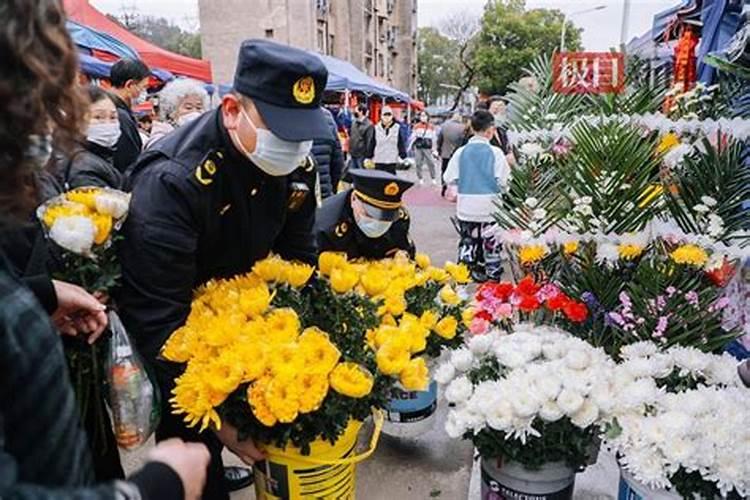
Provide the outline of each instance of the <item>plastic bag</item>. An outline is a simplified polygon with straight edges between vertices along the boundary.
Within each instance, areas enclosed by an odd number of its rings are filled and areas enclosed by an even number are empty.
[[[107,379],[109,387],[109,403],[111,411],[115,437],[120,447],[129,450],[143,445],[154,431],[159,419],[159,407],[158,394],[132,344],[127,332],[118,316],[113,310],[108,313],[109,327],[112,333],[107,361]]]

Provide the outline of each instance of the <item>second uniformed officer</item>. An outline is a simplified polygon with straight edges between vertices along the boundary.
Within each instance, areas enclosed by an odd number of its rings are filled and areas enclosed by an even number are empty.
[[[381,259],[394,256],[397,251],[405,251],[413,258],[415,253],[415,247],[409,236],[410,219],[407,211],[402,202],[402,194],[414,184],[385,171],[364,169],[350,170],[353,182],[353,188],[327,199],[318,211],[315,230],[320,251],[330,251],[345,252],[349,258]]]
[[[156,433],[157,441],[173,437],[204,442],[213,454],[203,499],[229,499],[223,475],[221,452],[225,445],[248,464],[263,457],[251,440],[238,441],[237,430],[223,424],[220,431],[188,429],[182,418],[172,414],[168,400],[180,367],[157,358],[161,348],[172,332],[184,323],[189,313],[194,288],[207,281],[250,271],[254,263],[273,251],[285,258],[316,263],[317,252],[313,230],[316,203],[314,195],[315,165],[306,161],[313,140],[327,138],[330,133],[320,105],[328,73],[319,58],[302,51],[266,41],[248,40],[240,48],[233,91],[223,97],[221,106],[168,135],[142,156],[131,173],[132,200],[121,249],[123,289],[118,302],[125,321],[147,363],[153,368],[162,393],[161,423]]]

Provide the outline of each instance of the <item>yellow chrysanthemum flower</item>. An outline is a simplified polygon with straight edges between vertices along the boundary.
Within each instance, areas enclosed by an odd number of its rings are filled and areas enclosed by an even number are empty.
[[[435,327],[435,332],[441,337],[447,340],[453,339],[456,335],[457,332],[458,322],[455,317],[451,316],[446,316],[439,321]]]
[[[381,319],[381,325],[398,326],[398,324],[394,316],[390,314],[384,314]]]
[[[577,241],[568,241],[564,243],[563,244],[563,250],[565,255],[571,255],[577,252],[579,248],[579,242]]]
[[[360,282],[366,294],[372,297],[382,294],[388,287],[387,273],[382,272],[382,270],[375,267],[372,267],[362,274]]]
[[[289,285],[295,288],[300,288],[307,284],[314,272],[314,268],[311,266],[299,263],[292,263],[285,267],[284,279]]]
[[[284,270],[286,263],[281,259],[275,256],[271,256],[259,261],[258,261],[253,265],[252,272],[267,282],[277,282],[282,280],[284,276]]]
[[[474,308],[470,307],[468,307],[462,311],[462,321],[465,327],[469,328],[474,318],[476,312]]]
[[[303,414],[312,412],[318,410],[327,396],[329,388],[328,374],[303,373],[297,376],[297,383],[300,392],[299,399],[299,412]]]
[[[226,350],[205,365],[203,376],[206,383],[212,391],[217,394],[225,394],[225,398],[238,387],[242,381],[244,374],[242,359],[233,351]]]
[[[331,373],[329,377],[330,386],[338,393],[348,397],[357,398],[361,398],[368,395],[371,391],[374,384],[374,377],[363,367],[355,363],[346,362],[344,363],[339,363]]]
[[[426,272],[417,272],[414,277],[414,285],[417,286],[423,286],[429,281],[430,277],[430,275]]]
[[[423,391],[427,389],[429,384],[429,372],[425,360],[422,358],[414,358],[408,362],[406,366],[400,373],[400,383],[407,391]]]
[[[101,194],[102,190],[98,188],[79,188],[65,193],[65,198],[71,202],[81,204],[91,211],[96,213],[96,196]]]
[[[671,253],[671,256],[674,261],[679,264],[685,264],[700,267],[704,266],[707,262],[709,257],[706,251],[697,245],[690,244],[686,244],[679,247]]]
[[[238,339],[242,323],[244,319],[242,316],[234,314],[228,314],[211,317],[207,322],[199,321],[193,324],[193,328],[199,326],[204,329],[200,333],[201,339],[206,345],[214,347],[222,347],[234,342]]]
[[[445,265],[446,270],[457,283],[462,284],[468,283],[471,279],[470,271],[467,266],[463,263],[456,264],[448,261]]]
[[[430,330],[434,328],[437,323],[439,319],[439,316],[437,312],[432,310],[424,311],[420,318],[420,321],[424,327]]]
[[[175,331],[167,340],[162,349],[161,354],[166,360],[178,363],[184,363],[190,360],[193,355],[186,341],[186,338],[190,330],[185,325]]]
[[[276,377],[287,377],[292,376],[299,371],[303,364],[302,353],[297,343],[288,343],[274,346],[269,354],[268,363],[271,373]]]
[[[92,220],[96,229],[96,233],[94,241],[98,245],[102,245],[109,239],[113,226],[113,221],[112,216],[100,214],[95,214],[90,217]]]
[[[422,269],[426,269],[430,267],[431,265],[431,260],[429,256],[427,254],[423,253],[417,253],[415,256],[415,261],[420,268]]]
[[[680,140],[678,135],[673,132],[669,132],[663,136],[660,142],[657,147],[657,153],[662,154],[666,153],[672,149],[680,144]]]
[[[397,375],[405,368],[409,361],[410,357],[410,350],[405,348],[398,342],[387,342],[379,348],[376,354],[376,360],[379,371],[386,375]]]
[[[172,391],[173,396],[170,400],[174,408],[174,414],[185,414],[184,420],[191,428],[201,423],[200,430],[201,432],[213,424],[216,429],[220,429],[221,425],[220,417],[206,395],[203,384],[197,383],[189,383],[178,379],[175,387]]]
[[[440,290],[439,295],[440,299],[444,304],[451,305],[456,305],[460,303],[460,298],[454,289],[450,285],[446,285]]]
[[[346,254],[335,252],[324,252],[320,254],[318,261],[318,266],[322,274],[326,276],[330,275],[334,268],[347,264],[347,259]]]
[[[402,294],[390,294],[385,297],[383,305],[379,308],[378,313],[382,316],[389,314],[395,317],[401,316],[406,311],[407,303]]]
[[[330,340],[327,334],[315,327],[305,329],[299,338],[299,346],[302,352],[302,357],[304,369],[307,373],[327,375],[331,372],[338,362],[341,355],[340,351]]]
[[[244,290],[239,293],[239,305],[242,312],[251,319],[262,314],[267,310],[270,305],[272,298],[272,296],[267,285],[264,282],[262,285]]]
[[[271,381],[271,377],[266,377],[257,381],[248,387],[247,392],[247,399],[253,413],[258,420],[265,426],[271,427],[277,423],[277,419],[268,404],[266,397],[266,393]]]
[[[301,393],[294,377],[274,377],[268,385],[265,394],[265,398],[268,408],[281,423],[292,423],[297,417],[300,410],[300,399]]]
[[[269,348],[260,342],[238,342],[233,349],[240,360],[244,372],[242,382],[251,382],[263,376],[268,368],[268,364]]]
[[[527,265],[536,263],[542,260],[548,253],[546,246],[538,244],[534,244],[532,245],[522,245],[519,251],[519,259],[522,265]]]
[[[331,286],[335,292],[342,294],[351,291],[357,284],[359,280],[359,276],[354,268],[348,265],[342,265],[333,269],[330,274],[330,280]]]
[[[294,342],[298,337],[300,326],[300,321],[296,312],[290,308],[279,308],[271,311],[265,318],[265,322],[267,330],[267,340],[273,343],[285,343]]]
[[[42,221],[47,228],[51,228],[56,220],[61,217],[82,216],[90,217],[90,211],[83,205],[71,203],[64,203],[66,204],[53,205],[46,208],[42,217]]]
[[[642,246],[634,244],[618,244],[618,253],[621,259],[630,261],[633,260],[642,254],[644,249]]]
[[[430,280],[440,283],[446,282],[450,279],[450,275],[445,269],[434,267],[428,267],[427,271]]]

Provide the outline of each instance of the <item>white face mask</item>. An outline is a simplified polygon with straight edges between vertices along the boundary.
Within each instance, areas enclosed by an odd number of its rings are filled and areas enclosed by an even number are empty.
[[[144,89],[140,94],[133,99],[132,105],[135,106],[139,105],[143,103],[147,100],[148,96],[148,92]]]
[[[201,116],[201,113],[197,111],[194,111],[189,113],[182,115],[176,119],[175,123],[179,127],[191,122]]]
[[[368,238],[378,238],[385,234],[390,228],[392,224],[392,221],[383,221],[364,216],[359,216],[355,218],[358,227]]]
[[[121,131],[119,122],[108,122],[106,123],[89,124],[87,131],[87,141],[113,150],[121,135]]]
[[[282,140],[268,130],[257,128],[243,108],[241,114],[256,131],[256,146],[254,152],[248,152],[234,131],[236,144],[243,154],[262,170],[272,176],[284,176],[289,174],[299,167],[312,148],[312,141],[292,142]]]

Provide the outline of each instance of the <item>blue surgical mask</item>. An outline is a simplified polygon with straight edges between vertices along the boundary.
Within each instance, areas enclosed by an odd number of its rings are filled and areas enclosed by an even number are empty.
[[[364,216],[359,216],[355,218],[358,227],[368,238],[378,238],[385,234],[390,228],[392,224],[392,221],[383,221]]]
[[[262,170],[272,176],[284,176],[289,174],[299,167],[309,154],[312,147],[312,141],[292,142],[283,140],[279,138],[269,130],[257,128],[243,108],[241,114],[256,131],[256,146],[254,152],[248,152],[238,137],[234,137],[243,154]]]

